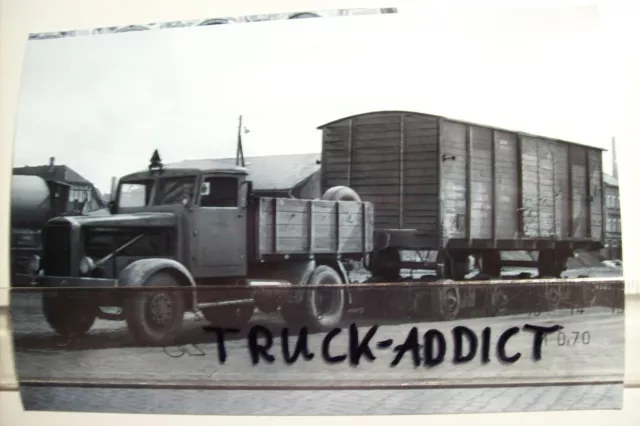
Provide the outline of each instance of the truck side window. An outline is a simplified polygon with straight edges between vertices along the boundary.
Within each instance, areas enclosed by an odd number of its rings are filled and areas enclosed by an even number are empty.
[[[208,177],[203,181],[209,185],[209,193],[201,195],[200,205],[203,207],[238,207],[238,182],[237,178],[231,177]]]

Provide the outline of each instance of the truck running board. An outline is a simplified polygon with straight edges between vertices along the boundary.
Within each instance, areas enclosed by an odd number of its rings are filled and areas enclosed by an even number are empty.
[[[238,305],[250,304],[254,303],[254,299],[240,299],[238,300],[229,300],[212,302],[200,303],[196,306],[198,310],[215,307]]]

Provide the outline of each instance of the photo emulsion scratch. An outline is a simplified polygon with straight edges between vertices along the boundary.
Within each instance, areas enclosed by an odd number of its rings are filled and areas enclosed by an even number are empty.
[[[467,98],[436,87],[450,72],[429,67],[430,77],[408,58],[405,72],[391,78],[410,81],[406,87],[379,85],[395,68],[374,67],[379,50],[404,40],[402,9],[364,9],[187,21],[31,35],[26,56],[15,146],[11,207],[11,315],[16,373],[25,410],[177,414],[272,415],[442,414],[558,410],[622,409],[624,371],[624,287],[615,139],[585,140],[534,128],[514,130],[513,123],[526,123],[531,109],[514,115],[495,107],[493,122],[479,122],[481,90]],[[291,18],[323,17],[304,27]],[[569,70],[560,84],[570,92]],[[359,60],[351,54],[356,44],[362,52]],[[257,22],[264,25],[212,25]]]

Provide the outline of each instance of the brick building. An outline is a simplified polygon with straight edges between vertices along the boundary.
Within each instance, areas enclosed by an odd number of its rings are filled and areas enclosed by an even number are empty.
[[[605,210],[605,247],[603,255],[610,259],[622,259],[622,232],[620,206],[617,160],[615,142],[615,138],[612,141],[612,175],[604,174],[603,178],[604,182]]]

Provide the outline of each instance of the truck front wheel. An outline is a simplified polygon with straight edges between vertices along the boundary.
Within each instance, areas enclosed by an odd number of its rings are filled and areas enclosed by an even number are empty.
[[[88,332],[94,323],[98,313],[98,308],[84,298],[77,295],[63,294],[57,292],[45,292],[42,296],[42,306],[44,317],[51,328],[58,334],[66,338],[82,336]]]
[[[139,341],[152,346],[165,346],[175,343],[174,341],[181,333],[185,310],[184,293],[170,289],[181,286],[179,282],[171,273],[162,271],[154,274],[144,283],[142,287],[167,287],[169,291],[155,290],[136,292],[125,299],[124,313],[125,319],[129,329]]]
[[[320,285],[342,285],[343,281],[339,273],[329,266],[320,264],[314,271],[308,283],[300,304],[286,304],[281,307],[282,316],[288,324],[298,327],[307,327],[314,331],[327,331],[339,326],[345,311],[347,300],[344,288],[313,288]]]

